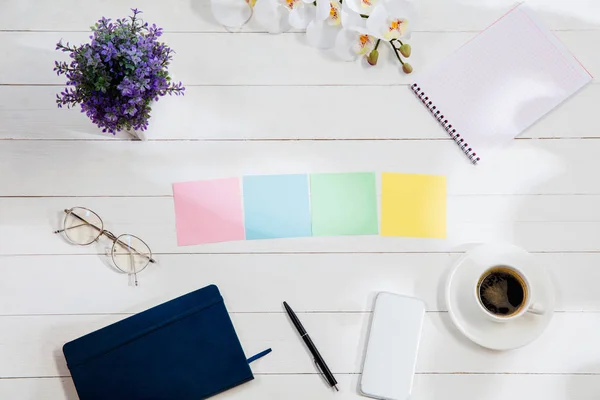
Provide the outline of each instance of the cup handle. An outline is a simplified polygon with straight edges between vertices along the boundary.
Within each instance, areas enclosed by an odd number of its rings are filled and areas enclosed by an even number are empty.
[[[530,306],[527,310],[527,312],[537,315],[543,315],[547,312],[538,304],[535,304],[535,303],[531,305]]]

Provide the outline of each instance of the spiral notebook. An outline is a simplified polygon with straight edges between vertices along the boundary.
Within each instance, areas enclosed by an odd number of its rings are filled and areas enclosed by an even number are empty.
[[[472,163],[476,164],[485,159],[496,149],[503,146],[592,80],[592,76],[556,37],[540,23],[532,12],[523,5],[518,5],[446,59],[439,65],[418,78],[410,87],[466,155]]]

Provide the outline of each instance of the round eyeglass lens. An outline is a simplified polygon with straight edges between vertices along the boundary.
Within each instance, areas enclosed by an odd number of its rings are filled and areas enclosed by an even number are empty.
[[[69,241],[75,244],[82,245],[87,245],[93,243],[100,235],[103,229],[103,225],[102,221],[98,215],[92,211],[85,208],[75,207],[70,210],[66,215],[64,221],[64,232]]]
[[[125,273],[132,274],[139,273],[149,264],[152,254],[147,244],[136,236],[125,234],[118,237],[112,248],[112,258],[115,265],[118,269]]]

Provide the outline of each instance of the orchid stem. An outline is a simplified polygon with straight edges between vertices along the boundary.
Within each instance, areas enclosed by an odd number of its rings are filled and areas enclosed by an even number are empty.
[[[398,53],[396,48],[392,42],[390,40],[390,45],[393,49],[394,53],[401,64],[404,65],[404,63],[400,57]]]
[[[381,39],[378,39],[374,48],[374,50],[378,50],[377,49],[381,41]]]

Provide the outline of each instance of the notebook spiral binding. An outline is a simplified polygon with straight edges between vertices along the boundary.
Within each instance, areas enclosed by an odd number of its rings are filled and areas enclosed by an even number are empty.
[[[477,164],[480,160],[480,158],[467,143],[445,117],[442,113],[433,103],[416,82],[409,87],[416,94],[423,104],[444,128],[449,135],[459,146],[473,164]]]

